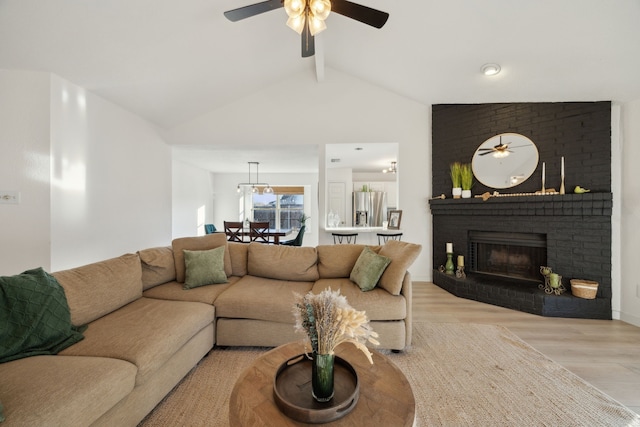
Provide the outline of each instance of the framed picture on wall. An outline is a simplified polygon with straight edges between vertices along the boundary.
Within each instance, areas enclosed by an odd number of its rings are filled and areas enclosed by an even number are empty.
[[[390,210],[388,213],[388,229],[400,229],[401,220],[402,214],[402,210]]]

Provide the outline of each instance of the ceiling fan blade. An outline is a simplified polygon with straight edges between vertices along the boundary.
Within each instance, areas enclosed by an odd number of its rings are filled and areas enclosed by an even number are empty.
[[[282,0],[269,0],[254,4],[231,10],[224,12],[224,16],[231,21],[234,22],[276,9],[283,7],[283,3]]]
[[[301,35],[302,51],[302,58],[314,56],[315,52],[315,41],[314,37],[310,32],[308,20],[305,20],[304,28]]]
[[[478,151],[493,151],[496,149],[492,148],[479,148]]]
[[[491,151],[487,151],[487,152],[479,154],[479,156],[483,156],[491,153]]]
[[[389,17],[388,13],[377,10],[345,0],[331,0],[331,11],[353,19],[376,28],[382,28]]]

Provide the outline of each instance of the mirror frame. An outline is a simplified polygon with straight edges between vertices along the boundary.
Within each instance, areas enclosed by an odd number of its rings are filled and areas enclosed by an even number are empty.
[[[537,167],[539,160],[539,152],[534,142],[526,136],[515,133],[502,133],[485,140],[476,150],[472,158],[472,168],[475,178],[482,184],[490,188],[501,189],[511,188],[521,184],[531,177]],[[507,156],[498,159],[488,151],[501,143],[509,145],[510,151]]]

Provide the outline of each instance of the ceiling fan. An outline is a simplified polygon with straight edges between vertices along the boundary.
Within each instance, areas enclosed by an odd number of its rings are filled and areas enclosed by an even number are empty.
[[[377,28],[383,28],[390,14],[345,0],[268,0],[224,12],[226,18],[234,22],[276,9],[284,7],[289,17],[287,25],[301,34],[302,48],[302,57],[309,57],[315,55],[314,35],[326,28],[324,22],[330,11],[334,12]]]
[[[504,157],[508,156],[508,154],[514,152],[509,149],[510,141],[505,144],[502,143],[502,137],[500,134],[499,140],[499,144],[496,145],[490,148],[479,148],[478,151],[485,151],[478,155],[483,156],[492,153],[497,157]]]

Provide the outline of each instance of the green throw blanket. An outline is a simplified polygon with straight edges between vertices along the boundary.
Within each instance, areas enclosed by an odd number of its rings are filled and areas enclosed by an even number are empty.
[[[42,268],[36,268],[16,276],[6,277],[0,277],[0,363],[36,355],[55,354],[84,338],[81,332],[87,328],[76,328],[71,323],[70,312],[64,290],[54,277],[45,272]]]

